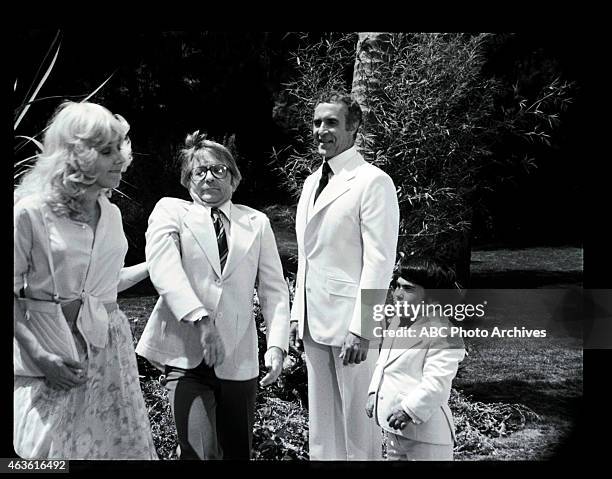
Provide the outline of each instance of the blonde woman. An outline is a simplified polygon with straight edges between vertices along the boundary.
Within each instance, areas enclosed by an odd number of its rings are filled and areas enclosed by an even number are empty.
[[[14,374],[14,448],[21,457],[37,459],[156,459],[147,411],[141,391],[129,323],[116,304],[117,293],[148,276],[145,263],[123,269],[127,245],[119,209],[109,201],[107,193],[118,185],[131,160],[131,149],[127,134],[129,126],[123,118],[96,104],[65,102],[55,113],[45,134],[42,153],[14,193]]]

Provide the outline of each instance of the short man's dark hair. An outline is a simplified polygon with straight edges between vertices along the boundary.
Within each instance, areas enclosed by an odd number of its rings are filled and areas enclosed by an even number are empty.
[[[426,256],[408,256],[404,255],[396,265],[393,275],[392,285],[394,288],[399,277],[423,287],[425,290],[426,297],[443,302],[450,302],[451,299],[456,299],[453,294],[452,298],[446,290],[457,289],[456,275],[455,271],[437,258]]]
[[[361,125],[363,116],[361,108],[354,96],[348,93],[336,90],[323,92],[318,98],[317,105],[323,103],[342,103],[347,106],[346,123],[348,128],[355,129],[354,138],[360,125]]]

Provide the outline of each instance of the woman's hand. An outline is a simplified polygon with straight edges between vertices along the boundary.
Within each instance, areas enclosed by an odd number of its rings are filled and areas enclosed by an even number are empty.
[[[63,358],[56,354],[50,353],[46,351],[28,327],[28,322],[25,318],[25,309],[18,298],[15,298],[14,305],[14,334],[21,347],[28,353],[38,368],[44,375],[50,387],[66,390],[84,383],[87,379],[84,366],[79,362],[67,358]]]
[[[49,386],[55,389],[68,390],[76,386],[83,384],[87,379],[82,363],[50,353],[43,353],[34,359],[36,365],[43,373]]]

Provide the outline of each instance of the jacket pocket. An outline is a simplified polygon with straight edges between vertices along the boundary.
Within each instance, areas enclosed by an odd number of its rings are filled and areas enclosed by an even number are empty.
[[[358,290],[358,284],[351,282],[334,278],[328,277],[326,283],[326,288],[329,293],[333,295],[343,296],[348,297],[356,297]]]

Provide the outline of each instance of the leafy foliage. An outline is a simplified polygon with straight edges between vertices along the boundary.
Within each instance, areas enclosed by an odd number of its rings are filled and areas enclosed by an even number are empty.
[[[307,412],[295,402],[284,401],[271,394],[258,394],[256,421],[253,436],[253,452],[252,459],[261,460],[308,460],[308,423]]]
[[[351,34],[329,34],[324,34],[318,41],[305,34],[301,35],[302,43],[296,51],[291,53],[291,61],[297,72],[297,78],[286,83],[284,91],[277,102],[274,112],[275,123],[282,125],[294,137],[294,143],[281,150],[273,152],[273,158],[283,178],[284,187],[295,197],[299,196],[303,182],[320,164],[320,158],[313,146],[311,131],[312,114],[319,94],[327,90],[342,89],[350,82],[352,76],[345,71],[349,67],[352,75],[352,60],[355,54],[356,37]]]
[[[367,98],[368,116],[357,143],[366,159],[386,171],[396,184],[401,216],[399,249],[417,254],[433,254],[457,267],[461,278],[465,280],[469,266],[469,244],[473,213],[482,192],[493,187],[504,177],[511,177],[518,170],[535,166],[528,145],[537,142],[550,146],[552,130],[558,125],[561,113],[570,101],[571,85],[555,77],[538,91],[526,93],[517,82],[509,95],[505,83],[483,73],[486,48],[498,37],[488,34],[443,34],[395,33],[387,35],[381,61],[377,62],[375,88]],[[279,169],[285,176],[285,186],[297,197],[304,178],[320,165],[320,159],[314,150],[310,130],[311,117],[315,100],[322,92],[332,89],[349,89],[352,76],[344,74],[355,61],[356,36],[352,34],[326,34],[317,43],[309,43],[292,53],[298,74],[286,87],[286,103],[276,116],[291,128],[298,139],[292,147],[273,154]]]
[[[15,100],[20,93],[24,95],[23,100],[14,105],[14,114],[15,120],[13,128],[15,135],[14,155],[15,154],[13,179],[16,184],[20,177],[31,168],[38,153],[42,151],[41,137],[46,129],[30,135],[16,135],[18,128],[32,106],[41,102],[54,103],[61,101],[62,96],[50,96],[42,97],[38,95],[40,91],[52,72],[60,53],[62,42],[62,32],[58,31],[50,45],[48,50],[31,82],[27,90],[22,91],[19,78],[15,78],[14,89]],[[99,92],[113,76],[112,74],[90,93],[74,96],[81,101],[87,101]],[[25,153],[32,145],[36,147],[36,154],[29,156]]]
[[[15,134],[14,153],[15,156],[13,170],[14,168],[13,181],[15,184],[19,181],[20,177],[30,169],[36,156],[42,149],[42,144],[37,138],[41,133],[29,136],[25,135],[17,135],[17,131],[20,124],[33,104],[46,98],[36,98],[39,92],[49,76],[54,67],[60,51],[61,43],[61,36],[59,31],[52,42],[48,50],[30,84],[26,91],[21,91],[19,78],[15,78],[14,89],[15,100],[19,93],[23,94],[23,100],[14,105],[14,122],[13,129]],[[27,156],[28,147],[32,145],[36,146],[36,151],[34,155]]]
[[[177,447],[177,435],[170,404],[168,398],[167,390],[157,381],[158,371],[156,374],[147,378],[141,376],[141,387],[145,399],[145,403],[148,411],[152,434],[157,453],[160,459],[178,459],[176,447]],[[139,368],[141,364],[139,361]]]
[[[253,436],[253,459],[270,460],[304,460],[308,458],[308,434],[306,368],[303,353],[291,349],[286,359],[283,373],[277,382],[264,389],[258,388],[256,400],[256,417]],[[167,391],[159,382],[161,373],[144,358],[137,356],[141,384],[150,419],[153,437],[157,452],[161,459],[177,459],[177,438]],[[265,323],[261,314],[258,297],[255,293],[254,318],[257,324],[259,352],[260,381],[266,372],[263,356],[266,349],[265,334]],[[134,329],[134,345],[136,345],[144,328],[148,314],[142,307],[131,306],[126,312]],[[288,283],[293,296],[293,282]],[[153,308],[151,303],[147,309]]]
[[[495,448],[490,439],[505,436],[522,429],[529,423],[540,421],[539,416],[529,408],[521,404],[511,404],[502,402],[488,403],[473,400],[456,389],[452,389],[449,405],[453,413],[456,428],[457,444],[455,448],[455,453],[472,454],[494,454]]]
[[[285,369],[278,382],[258,391],[256,401],[256,414],[253,437],[253,460],[308,460],[308,430],[307,379],[305,362],[302,353],[291,349],[285,363]],[[487,403],[474,400],[459,390],[453,388],[449,403],[456,425],[457,443],[455,452],[459,458],[468,459],[473,456],[495,455],[495,446],[491,439],[506,436],[540,420],[538,415],[523,405],[500,402]],[[149,414],[155,446],[161,459],[176,459],[176,432],[166,390],[159,382],[160,373],[143,358],[138,356],[141,385]],[[138,340],[154,302],[141,306],[142,301],[132,300],[121,305],[132,323],[136,324],[134,335],[134,345]],[[262,353],[265,349],[265,327],[256,297],[254,312],[258,328],[261,378],[265,372]],[[293,295],[293,282],[289,281],[290,290]],[[383,437],[383,455],[385,450],[385,442]]]

